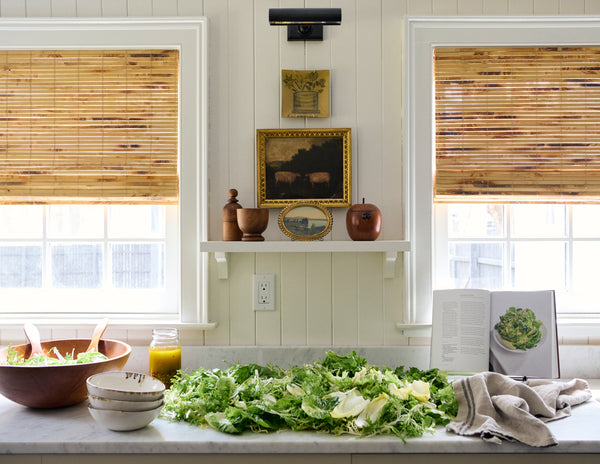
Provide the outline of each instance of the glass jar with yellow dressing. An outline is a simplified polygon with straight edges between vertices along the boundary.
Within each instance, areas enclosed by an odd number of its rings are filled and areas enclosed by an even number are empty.
[[[149,349],[149,372],[151,376],[158,379],[164,383],[167,388],[170,388],[172,379],[181,368],[181,348],[178,330],[174,328],[153,329],[152,340]]]

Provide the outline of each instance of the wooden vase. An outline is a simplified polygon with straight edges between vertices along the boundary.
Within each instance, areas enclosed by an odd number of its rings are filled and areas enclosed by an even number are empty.
[[[243,233],[242,241],[264,241],[264,237],[261,235],[267,228],[269,216],[269,210],[264,208],[241,208],[237,210],[237,219],[238,225]]]

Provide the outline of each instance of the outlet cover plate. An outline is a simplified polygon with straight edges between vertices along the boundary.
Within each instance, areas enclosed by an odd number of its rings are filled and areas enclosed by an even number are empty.
[[[275,276],[272,274],[253,274],[253,311],[271,310],[275,310]]]

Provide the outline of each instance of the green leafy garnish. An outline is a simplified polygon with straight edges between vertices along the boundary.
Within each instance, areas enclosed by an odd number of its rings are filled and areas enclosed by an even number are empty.
[[[107,360],[110,359],[103,354],[96,351],[79,353],[75,357],[74,353],[68,353],[63,356],[55,346],[49,351],[57,357],[50,356],[43,354],[39,354],[26,359],[13,348],[9,347],[7,355],[7,365],[32,366],[50,366],[91,363]]]
[[[500,316],[500,321],[495,324],[495,329],[500,337],[508,343],[504,344],[511,349],[524,350],[534,348],[538,344],[542,337],[542,322],[536,318],[535,313],[530,309],[526,309],[510,307],[504,315]]]
[[[436,369],[421,371],[415,368],[405,370],[401,367],[394,370],[371,366],[353,351],[344,356],[328,351],[326,357],[321,361],[284,370],[275,366],[245,365],[234,365],[224,370],[219,369],[207,370],[201,368],[190,374],[180,371],[167,391],[162,416],[170,419],[213,428],[222,432],[236,434],[246,431],[275,431],[280,429],[321,431],[337,435],[350,434],[361,436],[392,434],[404,439],[433,431],[436,425],[445,425],[456,415],[457,405],[452,388],[444,373]]]

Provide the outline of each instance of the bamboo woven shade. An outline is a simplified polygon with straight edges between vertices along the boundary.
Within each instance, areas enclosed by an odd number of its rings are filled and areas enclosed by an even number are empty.
[[[179,52],[174,50],[0,50],[0,203],[76,203],[117,202],[138,203],[149,202],[172,203],[178,200],[178,160]]]
[[[600,202],[600,47],[498,47],[480,48],[438,48],[434,50],[436,161],[434,194],[436,202]]]

